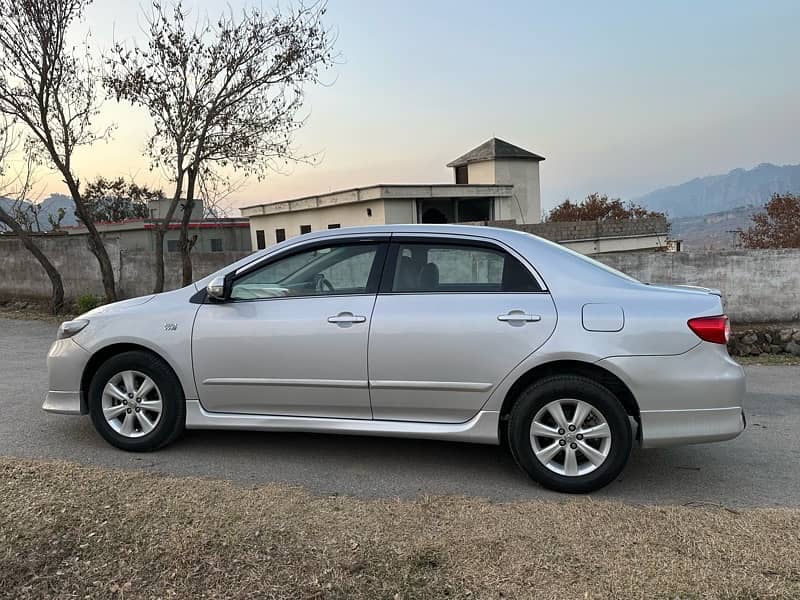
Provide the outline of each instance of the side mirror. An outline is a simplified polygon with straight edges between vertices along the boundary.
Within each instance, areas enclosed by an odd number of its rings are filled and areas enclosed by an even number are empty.
[[[226,289],[226,282],[224,277],[215,277],[207,286],[206,291],[208,296],[213,299],[224,302],[227,298]]]

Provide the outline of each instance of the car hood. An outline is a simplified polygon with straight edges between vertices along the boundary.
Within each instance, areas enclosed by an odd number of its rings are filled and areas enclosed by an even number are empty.
[[[152,295],[138,297],[120,301],[100,306],[81,315],[79,318],[89,318],[99,316],[110,316],[126,310],[132,307],[144,304],[152,300],[157,295],[151,294]]]

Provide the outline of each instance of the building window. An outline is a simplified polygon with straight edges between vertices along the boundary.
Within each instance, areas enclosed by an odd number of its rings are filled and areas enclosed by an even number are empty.
[[[266,246],[265,238],[265,234],[264,230],[256,230],[256,243],[257,249],[264,249]]]
[[[178,240],[167,240],[167,251],[170,252],[177,252],[178,250]]]
[[[455,180],[456,184],[468,184],[468,168],[465,164],[465,166],[455,167]]]
[[[310,233],[311,231],[311,225],[301,225],[300,228],[300,233],[301,235]]]
[[[340,228],[340,224],[336,223],[337,224],[330,224],[328,225],[328,229],[336,229]]]
[[[223,240],[220,238],[213,238],[210,240],[211,252],[223,252]]]
[[[285,229],[281,228],[275,230],[276,242],[277,243],[283,242],[286,238]]]

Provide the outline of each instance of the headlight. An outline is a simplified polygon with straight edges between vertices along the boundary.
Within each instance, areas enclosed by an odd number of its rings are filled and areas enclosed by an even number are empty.
[[[77,319],[75,320],[63,322],[58,329],[57,339],[63,339],[71,337],[83,330],[89,323],[89,320],[81,319]]]

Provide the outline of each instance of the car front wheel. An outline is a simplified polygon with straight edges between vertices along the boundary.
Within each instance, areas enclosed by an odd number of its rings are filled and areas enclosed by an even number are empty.
[[[160,448],[174,440],[183,430],[185,423],[185,398],[179,381],[169,366],[160,358],[144,351],[130,351],[114,356],[101,365],[92,379],[89,391],[89,412],[96,430],[112,445],[128,451],[148,451]]]
[[[530,477],[542,485],[557,491],[571,493],[584,493],[596,490],[610,483],[624,468],[631,450],[633,436],[628,416],[618,399],[605,387],[583,376],[555,375],[537,381],[524,391],[512,409],[508,427],[509,445],[516,462]]]

